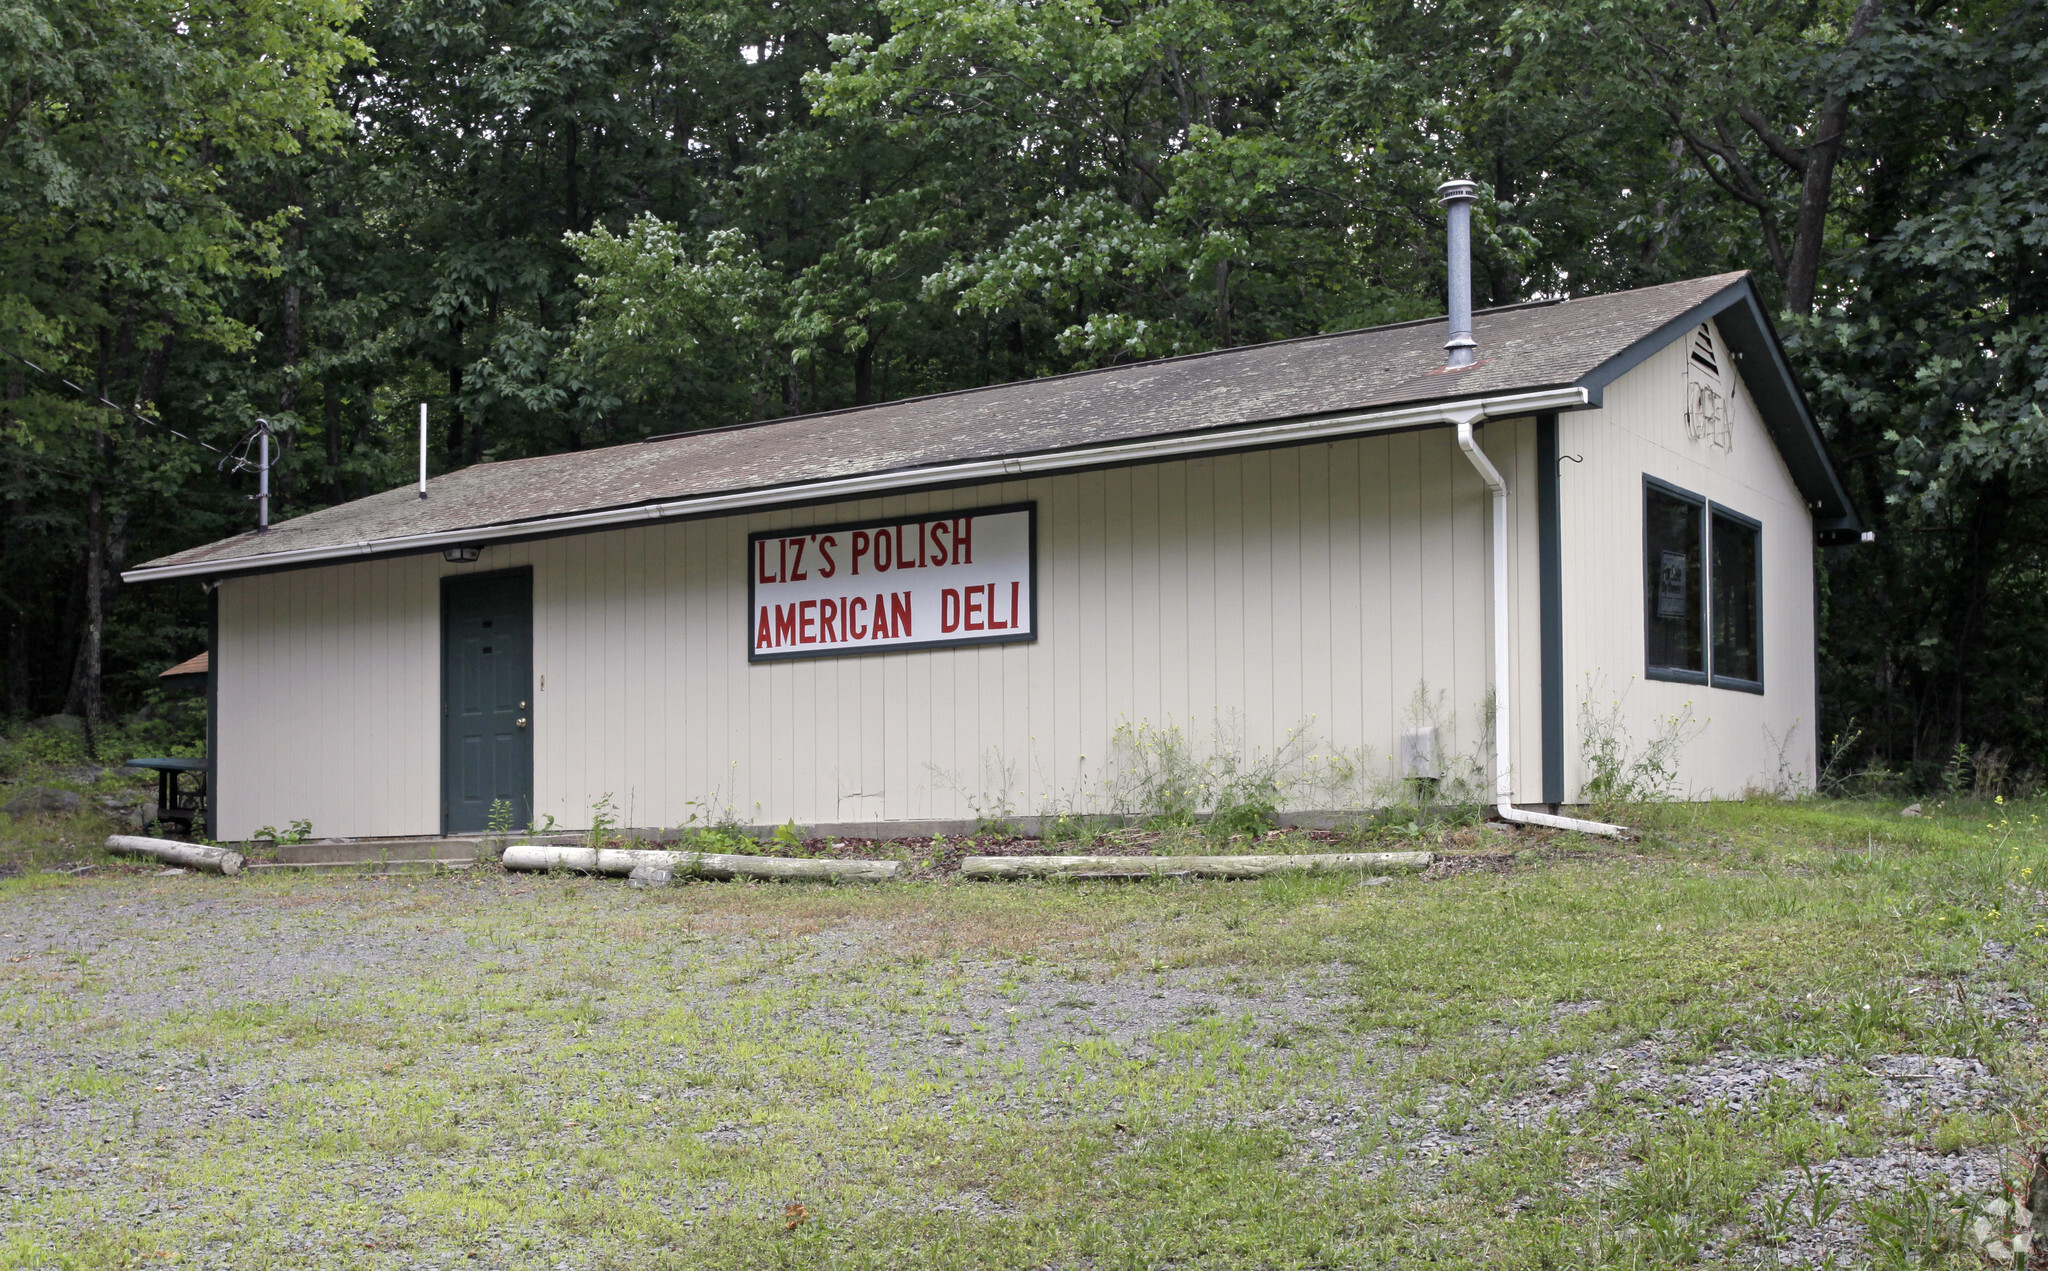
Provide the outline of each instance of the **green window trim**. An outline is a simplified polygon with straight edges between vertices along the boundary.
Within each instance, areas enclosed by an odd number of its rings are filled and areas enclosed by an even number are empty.
[[[1645,679],[1693,684],[1763,694],[1762,522],[1693,492],[1645,474],[1643,512]]]

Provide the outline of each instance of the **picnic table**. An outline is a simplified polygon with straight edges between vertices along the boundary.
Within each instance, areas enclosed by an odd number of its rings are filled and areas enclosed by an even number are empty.
[[[130,758],[124,767],[156,771],[158,778],[158,797],[155,818],[160,828],[174,827],[189,835],[192,831],[195,821],[205,816],[207,809],[207,761],[202,759],[164,757]]]

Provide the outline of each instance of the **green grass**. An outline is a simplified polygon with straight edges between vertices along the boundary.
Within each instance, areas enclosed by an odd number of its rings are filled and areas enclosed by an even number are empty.
[[[1961,803],[1902,820],[1895,804],[1755,803],[1639,809],[1640,844],[1490,834],[1513,865],[1373,886],[1334,877],[1132,884],[971,884],[952,880],[860,889],[700,884],[656,893],[577,878],[20,878],[0,883],[0,933],[65,920],[53,950],[0,965],[0,1042],[15,1068],[0,1107],[0,1267],[340,1266],[1009,1268],[1458,1266],[1647,1267],[1768,1261],[1851,1218],[1873,1235],[1848,1264],[1984,1266],[1955,1239],[1966,1198],[1926,1189],[1837,1196],[1830,1172],[1877,1153],[2016,1153],[2040,1142],[2048,849],[2035,808]],[[1968,1057],[1996,1074],[1985,1102],[1934,1112],[1890,1106],[1871,1061],[1889,1055]],[[1812,1079],[1767,1082],[1747,1101],[1689,1100],[1686,1082],[1745,1056]]]

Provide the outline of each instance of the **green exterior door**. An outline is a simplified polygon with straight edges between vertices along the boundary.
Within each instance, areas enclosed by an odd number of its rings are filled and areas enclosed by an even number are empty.
[[[476,833],[488,829],[493,803],[502,800],[510,806],[513,826],[524,827],[532,821],[532,669],[531,572],[522,570],[498,574],[443,579],[442,602],[443,660],[442,824],[444,834]]]

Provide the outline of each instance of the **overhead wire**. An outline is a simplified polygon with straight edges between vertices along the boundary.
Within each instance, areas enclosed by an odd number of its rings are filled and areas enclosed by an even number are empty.
[[[16,353],[1,350],[6,356],[67,387],[87,399],[148,427],[153,428],[222,456],[216,466],[217,470],[233,465],[231,472],[238,473],[257,470],[258,465],[247,457],[247,448],[261,432],[269,430],[266,423],[244,435],[229,451],[186,434],[136,410],[116,403]],[[284,446],[284,435],[273,431],[271,435],[279,439],[281,457]]]

